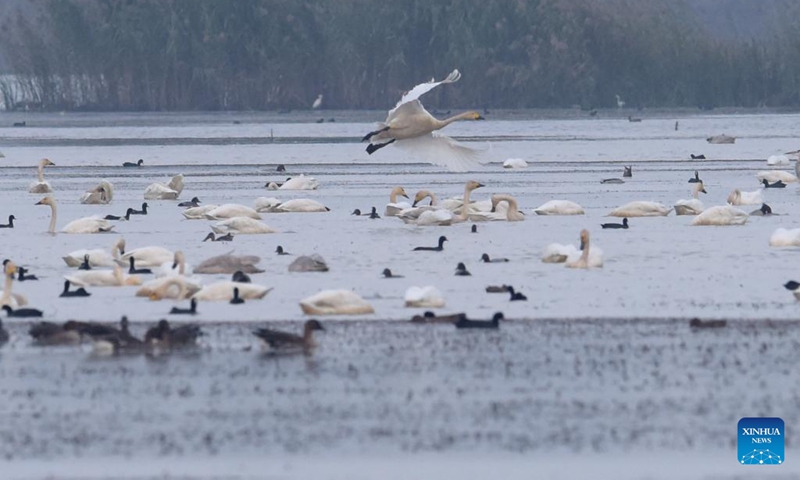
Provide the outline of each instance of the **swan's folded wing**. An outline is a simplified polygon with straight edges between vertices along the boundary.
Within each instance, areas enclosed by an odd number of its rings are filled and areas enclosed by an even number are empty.
[[[461,77],[460,72],[456,69],[448,75],[448,77],[439,82],[432,81],[420,84],[416,86],[404,94],[396,105],[395,109],[404,104],[420,98],[424,94],[442,84],[457,82]],[[391,115],[394,110],[389,112]]]
[[[395,142],[397,147],[417,156],[427,162],[445,167],[451,171],[467,171],[477,169],[483,161],[488,149],[475,149],[462,144],[445,135],[435,132],[431,134]]]

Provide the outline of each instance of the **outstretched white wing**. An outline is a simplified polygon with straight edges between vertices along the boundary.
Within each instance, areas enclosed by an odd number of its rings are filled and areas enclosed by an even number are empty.
[[[445,135],[435,132],[428,135],[407,139],[399,140],[394,143],[395,146],[404,150],[426,162],[446,167],[449,171],[467,171],[477,169],[484,159],[487,149],[475,149],[462,144]]]
[[[444,84],[457,82],[461,77],[460,73],[456,68],[443,80],[439,82],[432,81],[433,79],[429,82],[419,84],[403,95],[399,102],[396,104],[395,109],[404,104],[411,101],[416,100],[424,94],[438,86]],[[390,111],[390,116],[392,112]]]

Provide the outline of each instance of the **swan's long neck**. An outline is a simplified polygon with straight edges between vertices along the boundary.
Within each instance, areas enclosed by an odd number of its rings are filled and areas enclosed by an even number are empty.
[[[51,211],[51,218],[49,226],[49,233],[54,234],[57,220],[57,211],[56,204],[53,202],[50,203]]]
[[[466,186],[463,197],[463,204],[459,219],[463,222],[467,220],[469,214],[470,204],[470,196],[471,190],[469,186]]]
[[[798,159],[795,164],[795,168],[796,176],[800,177],[800,159]]]
[[[475,118],[473,112],[465,112],[460,114],[447,118],[443,120],[436,120],[435,124],[436,124],[435,130],[441,129],[454,122],[462,120],[471,120]]]
[[[8,274],[4,274],[5,278],[4,289],[3,294],[1,299],[0,297],[0,305],[6,305],[10,304],[11,297],[11,293],[13,278],[12,280],[13,275]]]
[[[122,270],[118,265],[114,270],[114,276],[119,286],[124,286],[125,282]]]
[[[495,206],[504,201],[507,202],[508,206],[507,213],[507,219],[509,220],[516,219],[519,215],[518,204],[515,198],[509,195],[497,195],[493,197],[496,199]]]
[[[118,240],[114,245],[112,248],[112,255],[114,259],[119,259],[120,257],[120,253],[123,248],[123,244],[122,242]]]
[[[44,172],[44,164],[42,163],[40,163],[37,170],[38,170],[38,179],[39,183],[43,183],[44,181],[43,170]]]
[[[590,248],[590,239],[587,237],[583,245],[583,250],[579,261],[584,265],[588,265],[589,252]]]
[[[178,257],[178,272],[181,276],[185,275],[185,261],[183,256]]]
[[[390,197],[390,203],[397,203],[397,198],[399,194],[399,192],[397,189],[393,189],[391,192]]]
[[[695,200],[699,199],[699,195],[701,188],[697,186],[695,186],[693,190],[693,197]],[[698,185],[700,184],[695,184]]]

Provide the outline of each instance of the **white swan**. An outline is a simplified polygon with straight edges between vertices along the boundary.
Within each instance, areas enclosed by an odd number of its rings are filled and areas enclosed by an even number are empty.
[[[518,205],[516,200],[513,196],[504,194],[498,194],[491,197],[491,203],[492,207],[490,212],[477,212],[468,214],[471,221],[484,221],[488,220],[493,221],[525,221],[524,214],[518,210]],[[505,202],[505,208],[502,207]]]
[[[98,270],[80,271],[69,275],[65,275],[64,278],[77,287],[84,287],[91,286],[95,287],[112,286],[130,286],[141,285],[142,281],[141,277],[137,275],[128,275],[124,274],[120,266],[116,266],[113,270]]]
[[[396,197],[401,196],[408,199],[409,198],[405,191],[403,187],[399,186],[395,186],[390,193],[390,202],[386,206],[384,213],[384,216],[394,216],[398,215],[401,211],[412,207],[408,202],[398,202]]]
[[[250,207],[238,204],[224,204],[207,212],[205,216],[209,220],[219,220],[237,217],[246,217],[258,220],[262,218],[257,211]]]
[[[446,167],[454,171],[465,171],[476,166],[481,152],[463,145],[437,132],[451,123],[462,120],[484,120],[478,112],[473,111],[462,113],[443,120],[437,119],[426,111],[418,99],[424,94],[439,85],[457,82],[462,75],[455,69],[447,78],[439,82],[432,81],[418,85],[403,95],[395,107],[389,113],[385,122],[378,124],[378,128],[364,136],[363,141],[369,141],[366,151],[370,154],[392,143],[420,153],[428,162]]]
[[[243,234],[261,234],[278,233],[278,231],[271,228],[267,225],[257,220],[246,217],[235,217],[217,223],[210,228],[217,234],[223,234],[230,233],[238,235]]]
[[[61,232],[73,234],[87,234],[109,232],[115,227],[104,219],[96,216],[81,218],[70,222],[62,228]],[[51,218],[48,231],[51,234],[55,233],[55,229],[57,218],[57,211],[56,202],[53,197],[47,196],[35,204],[38,205],[49,205],[51,208]]]
[[[585,212],[581,206],[574,202],[566,200],[551,200],[533,210],[538,215],[583,215]]]
[[[153,279],[143,284],[136,292],[135,296],[140,297],[147,297],[152,300],[175,299],[175,300],[188,299],[201,290],[202,285],[188,278],[176,275],[172,276]]]
[[[713,226],[744,225],[749,217],[748,213],[729,205],[711,207],[705,210],[694,218],[690,225],[697,226]]]
[[[155,200],[159,199],[168,200],[176,200],[184,188],[183,178],[183,174],[179,174],[172,177],[172,178],[168,184],[153,183],[146,188],[144,194],[144,200]]]
[[[634,201],[617,208],[612,211],[608,216],[621,217],[637,217],[660,216],[667,216],[672,209],[671,207],[667,207],[657,202],[643,201]]]
[[[594,255],[591,255],[590,250],[590,238],[588,230],[583,229],[580,234],[581,245],[580,247],[581,253],[580,257],[576,259],[568,258],[566,263],[566,267],[571,268],[579,268],[583,269],[594,268],[599,268],[603,266],[603,262],[602,253],[594,251]]]
[[[790,158],[786,155],[770,155],[767,159],[767,165],[779,165],[781,166],[786,165],[790,165]]]
[[[234,295],[233,289],[238,287],[239,293],[239,297],[246,300],[261,299],[265,297],[272,289],[261,285],[250,283],[244,283],[227,281],[210,284],[204,287],[193,295],[192,298],[202,301],[230,301]]]
[[[455,215],[449,210],[438,206],[436,198],[432,193],[424,190],[417,193],[413,206],[426,197],[431,197],[431,206],[425,207],[414,207],[402,211],[396,216],[406,223],[421,226],[444,226],[467,221],[471,212],[470,193],[474,190],[485,185],[473,180],[469,180],[465,185],[463,200],[464,203],[459,214]]]
[[[80,199],[80,203],[85,204],[108,204],[113,200],[114,188],[110,182],[103,180],[93,189],[85,192]]]
[[[508,169],[516,169],[525,168],[529,165],[525,160],[518,158],[510,158],[505,160],[503,164],[503,168]]]
[[[773,232],[769,240],[769,246],[775,247],[800,246],[800,228],[792,229],[779,228]]]
[[[282,203],[278,198],[272,197],[257,197],[254,202],[254,208],[257,212],[262,213],[268,213],[273,211],[275,207],[276,207]]]
[[[192,272],[196,274],[232,274],[239,270],[245,273],[263,273],[264,269],[259,269],[256,265],[261,261],[260,257],[252,255],[246,256],[239,256],[229,253],[222,255],[212,257],[201,262]]]
[[[762,189],[750,192],[743,192],[739,189],[734,189],[729,195],[726,202],[733,206],[746,205],[751,205],[755,204],[760,205],[764,203],[762,195]]]
[[[352,291],[346,290],[325,290],[301,300],[299,304],[304,314],[309,315],[328,315],[343,314],[347,315],[364,314],[370,314],[374,313],[373,307],[360,296]]]
[[[89,257],[89,266],[94,267],[100,266],[107,267],[113,267],[120,264],[116,261],[120,260],[120,255],[125,253],[125,241],[122,237],[115,241],[110,252],[102,249],[95,249],[91,250],[83,249],[71,252],[62,258],[69,267],[79,267],[83,262],[87,254]]]
[[[186,276],[186,272],[192,268],[185,261],[185,257],[182,251],[175,251],[172,261],[164,262],[160,265],[158,269],[153,272],[156,277],[179,276]],[[200,279],[195,276],[195,280],[199,283]]]
[[[408,307],[431,308],[441,308],[445,306],[445,301],[440,291],[435,286],[424,286],[426,287],[411,286],[406,290],[404,297],[405,306]]]
[[[675,203],[674,208],[676,215],[697,215],[704,210],[704,205],[699,199],[699,193],[708,193],[705,189],[702,181],[693,183],[692,194],[692,199],[679,200]]]
[[[3,268],[5,280],[4,281],[4,290],[0,294],[0,306],[8,305],[13,308],[17,308],[28,304],[27,298],[20,294],[12,293],[13,278],[17,271],[16,265],[11,261],[7,261]]]
[[[29,193],[35,193],[39,194],[48,193],[52,192],[52,188],[48,182],[44,180],[44,167],[49,166],[55,166],[55,164],[45,157],[44,159],[40,160],[37,169],[38,178],[38,182],[32,182],[29,187]]]
[[[327,212],[331,210],[318,201],[311,199],[294,199],[283,203],[279,203],[270,207],[264,205],[264,209],[258,210],[263,212],[278,213],[304,213]]]
[[[789,183],[798,182],[798,174],[792,174],[792,173],[780,170],[770,170],[766,171],[761,171],[757,172],[756,176],[760,183],[764,180],[766,180],[770,183],[776,182],[780,180],[784,183]]]
[[[286,180],[277,190],[316,190],[319,185],[318,181],[312,177],[308,177],[303,174]]]
[[[121,257],[123,265],[128,265],[131,257],[135,259],[135,264],[139,267],[157,267],[166,262],[172,262],[174,258],[175,253],[163,247],[153,246],[149,246],[147,247],[142,247],[128,251]]]
[[[182,211],[182,214],[187,220],[206,219],[206,214],[211,211],[219,207],[220,205],[210,204],[205,206],[191,207],[186,209]]]
[[[568,258],[582,254],[574,245],[565,245],[554,243],[547,246],[544,251],[542,257],[542,263],[562,263],[566,262]]]
[[[728,136],[724,134],[712,136],[707,138],[707,142],[711,144],[731,144],[735,143],[736,137]]]

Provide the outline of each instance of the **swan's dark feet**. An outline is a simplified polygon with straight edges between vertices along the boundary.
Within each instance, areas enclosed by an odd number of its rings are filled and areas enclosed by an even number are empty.
[[[368,141],[372,136],[377,135],[385,131],[389,130],[389,126],[383,128],[369,133],[362,138],[362,142]]]
[[[366,150],[368,154],[371,154],[380,149],[396,141],[396,139],[393,139],[385,143],[377,144],[371,144],[367,146]]]

